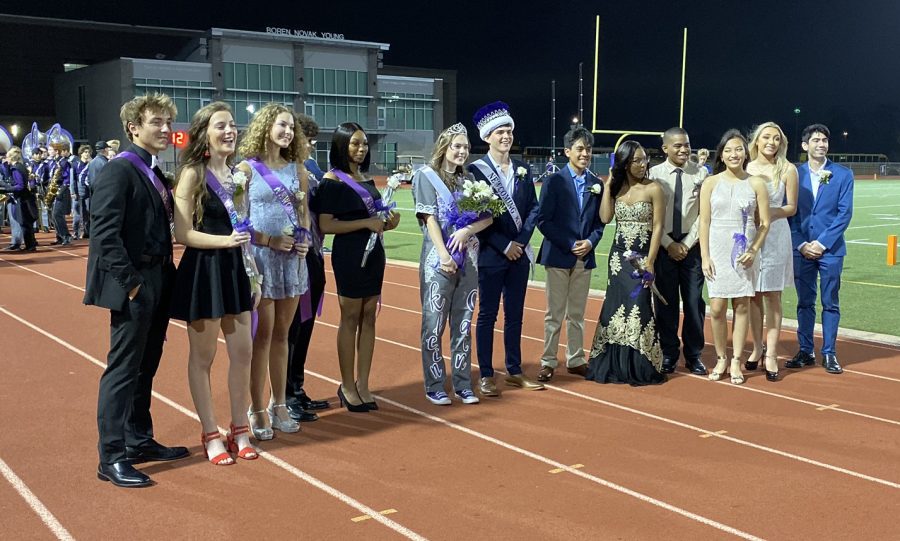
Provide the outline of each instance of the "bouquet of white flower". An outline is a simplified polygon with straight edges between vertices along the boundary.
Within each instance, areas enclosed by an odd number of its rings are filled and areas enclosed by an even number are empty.
[[[386,187],[382,194],[381,200],[375,200],[375,205],[377,213],[385,222],[389,219],[391,211],[396,205],[393,201],[393,195],[395,190],[400,186],[400,181],[396,178],[392,177],[388,179]],[[361,263],[361,267],[365,267],[368,258],[374,248],[378,238],[379,234],[373,231],[371,233],[364,251],[363,257]]]
[[[249,198],[246,193],[248,179],[242,171],[238,170],[233,174],[230,185],[224,187],[230,191],[235,210],[237,214],[238,222],[233,225],[234,230],[240,232],[252,232],[252,226],[249,216]],[[245,271],[250,281],[252,294],[260,294],[263,277],[258,271],[249,244],[241,245],[242,260]]]
[[[496,216],[504,212],[505,208],[502,202],[494,192],[489,184],[483,181],[473,181],[466,179],[461,190],[453,193],[453,201],[448,205],[442,205],[440,209],[442,220],[445,224],[443,233],[446,238],[457,230],[488,217]],[[464,268],[466,249],[454,250],[450,254],[460,270]]]

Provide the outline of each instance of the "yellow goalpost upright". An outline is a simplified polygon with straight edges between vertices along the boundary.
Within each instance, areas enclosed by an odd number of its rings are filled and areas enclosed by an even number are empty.
[[[598,80],[599,50],[600,18],[598,14],[596,18],[595,41],[594,79],[593,92],[593,122],[592,133],[599,134],[621,135],[614,146],[614,152],[625,138],[630,135],[654,135],[663,136],[663,131],[597,129],[598,97]],[[681,73],[680,90],[680,100],[678,126],[683,127],[686,64],[686,58],[688,30],[686,26],[683,31],[682,69]]]

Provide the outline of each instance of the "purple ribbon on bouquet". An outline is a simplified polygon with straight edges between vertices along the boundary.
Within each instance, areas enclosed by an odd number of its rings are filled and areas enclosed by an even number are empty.
[[[748,243],[748,239],[746,235],[746,228],[749,216],[749,207],[741,208],[742,226],[742,230],[733,234],[733,238],[734,242],[731,253],[731,264],[733,269],[736,269],[737,262],[737,258],[741,256],[747,249]]]
[[[460,211],[459,207],[456,201],[460,196],[460,192],[453,192],[453,200],[441,209],[443,217],[444,225],[442,231],[444,237],[449,237],[455,231],[468,226],[478,221],[491,216],[491,213],[478,213],[474,211]],[[465,246],[461,250],[451,249],[449,254],[458,267],[465,276],[465,259],[467,251]],[[446,247],[450,249],[449,240],[447,240]]]
[[[635,270],[630,273],[630,276],[634,279],[639,280],[639,282],[630,293],[630,298],[635,299],[640,293],[641,289],[644,289],[645,284],[654,282],[655,275],[651,272],[646,270],[641,271]]]

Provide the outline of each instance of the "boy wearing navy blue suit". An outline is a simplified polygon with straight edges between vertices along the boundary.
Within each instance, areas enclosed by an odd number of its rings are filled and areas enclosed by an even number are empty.
[[[599,206],[603,185],[588,169],[592,155],[593,135],[583,127],[575,127],[564,136],[565,153],[569,160],[568,164],[543,182],[536,224],[544,236],[537,261],[546,267],[546,279],[547,311],[545,316],[544,347],[538,381],[550,381],[558,364],[557,353],[561,325],[564,317],[567,323],[567,339],[566,364],[568,373],[584,377],[587,369],[584,348],[584,314],[590,286],[591,270],[596,267],[594,248],[602,237],[604,227],[599,217]]]
[[[849,225],[852,215],[854,178],[850,170],[827,159],[830,131],[825,125],[814,124],[804,129],[801,136],[803,149],[808,153],[808,161],[798,168],[799,180],[797,213],[788,219],[792,236],[794,273],[798,299],[797,309],[799,353],[785,364],[785,368],[799,368],[815,364],[813,333],[816,315],[817,276],[821,282],[823,342],[821,350],[825,371],[838,375],[843,371],[837,359],[835,346],[840,316],[838,294],[846,247],[843,235]]]
[[[525,297],[530,269],[534,259],[529,242],[534,230],[537,211],[537,203],[535,189],[527,165],[509,156],[513,139],[514,121],[505,102],[494,102],[479,109],[473,118],[482,139],[489,144],[489,153],[467,167],[477,180],[487,181],[503,203],[506,211],[495,219],[491,225],[477,234],[481,246],[478,263],[480,304],[476,328],[476,351],[481,375],[479,389],[484,396],[500,396],[495,383],[492,363],[494,328],[498,313],[501,294],[504,302],[504,338],[506,372],[505,384],[530,390],[543,390],[543,385],[524,377],[521,367],[521,334]]]

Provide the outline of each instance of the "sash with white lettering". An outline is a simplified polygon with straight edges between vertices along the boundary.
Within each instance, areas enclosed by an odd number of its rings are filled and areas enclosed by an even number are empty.
[[[170,231],[174,231],[174,218],[170,192],[168,190],[152,168],[145,163],[141,157],[134,153],[129,151],[124,151],[116,155],[115,159],[121,158],[128,161],[138,169],[152,184],[162,199],[169,223]]]
[[[296,210],[297,202],[296,198],[264,163],[256,157],[247,160],[248,164],[255,169],[260,176],[272,190],[276,200],[280,203],[293,229],[293,236],[295,243],[302,243],[308,239],[312,241],[310,232],[299,224],[299,220]],[[301,321],[306,321],[312,317],[311,298],[311,289],[308,276],[307,278],[307,292],[301,295],[300,302]],[[321,316],[321,301],[318,311]],[[293,248],[290,253],[295,253]]]
[[[438,208],[450,209],[457,204],[453,195],[435,171],[429,166],[425,166],[420,170],[435,190],[439,201]],[[463,250],[451,252],[451,257],[465,276],[465,260],[466,250],[464,247]],[[444,223],[441,227],[442,233],[445,238],[450,235],[449,224]],[[477,237],[473,236],[471,237],[477,244]]]
[[[518,231],[521,231],[523,224],[521,216],[510,193],[505,188],[493,166],[484,158],[472,162],[488,180],[492,187],[497,193],[513,220],[516,226]],[[524,250],[530,262],[534,264],[534,256],[530,244],[526,244]],[[511,161],[510,167],[514,167]]]

